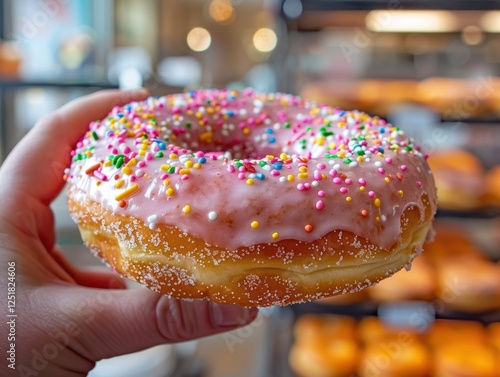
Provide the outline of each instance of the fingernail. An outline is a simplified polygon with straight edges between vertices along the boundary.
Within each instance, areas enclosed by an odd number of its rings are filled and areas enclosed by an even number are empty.
[[[234,305],[223,305],[211,303],[211,317],[213,325],[217,327],[232,327],[247,324],[249,319],[249,309],[240,306]]]

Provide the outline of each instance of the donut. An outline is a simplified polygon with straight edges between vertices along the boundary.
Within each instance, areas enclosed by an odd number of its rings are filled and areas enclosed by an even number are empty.
[[[456,311],[476,313],[487,312],[494,312],[500,310],[500,265],[487,261],[470,259],[465,265],[459,261],[451,261],[445,264],[441,265],[437,272],[438,285],[437,294],[438,299],[443,302],[444,307],[450,310]]]
[[[463,377],[474,377],[478,376],[485,377],[498,377],[497,360],[497,356],[492,348],[484,344],[469,343],[445,344],[436,350],[434,356],[433,376],[440,377],[458,376]]]
[[[305,377],[351,377],[355,371],[358,360],[359,348],[355,336],[356,321],[352,317],[333,315],[317,315],[309,314],[300,317],[294,324],[294,331],[295,341],[290,350],[289,361],[291,367],[298,376]]]
[[[500,207],[500,165],[498,165],[486,172],[485,180],[486,192],[483,201],[486,205],[490,205],[496,207]]]
[[[384,302],[390,302],[410,300],[431,300],[435,298],[436,282],[434,270],[423,256],[414,260],[410,271],[402,270],[397,273],[389,279],[384,280],[368,289],[370,297],[373,301],[381,303]]]
[[[474,321],[438,319],[434,323],[430,330],[426,336],[426,340],[430,347],[434,349],[440,348],[447,344],[471,343],[474,344],[487,344],[487,338],[484,326],[481,322]]]
[[[418,341],[412,341],[402,345],[393,340],[377,342],[368,344],[363,351],[361,357],[361,361],[358,366],[357,376],[362,377],[382,376],[387,377],[424,377],[429,376],[431,369],[431,357],[428,348],[422,343]]]
[[[438,192],[439,202],[439,207],[446,210],[472,210],[480,207],[482,199],[485,193],[484,170],[480,160],[475,156],[469,152],[461,149],[438,150],[429,157],[428,162],[433,172]]]
[[[395,273],[421,252],[423,242],[430,233],[437,202],[434,181],[421,148],[401,130],[381,119],[356,111],[344,111],[287,94],[209,89],[151,98],[112,109],[106,118],[91,123],[87,132],[72,151],[72,163],[64,175],[68,183],[68,207],[86,245],[100,258],[121,274],[154,290],[178,298],[208,298],[215,302],[258,307],[296,303],[359,290]]]

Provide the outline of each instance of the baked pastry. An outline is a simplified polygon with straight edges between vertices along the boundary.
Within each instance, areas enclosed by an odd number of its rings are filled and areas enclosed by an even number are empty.
[[[382,281],[374,286],[368,289],[371,299],[377,302],[386,302],[410,300],[431,300],[435,297],[436,283],[434,274],[434,270],[423,256],[414,260],[410,271],[403,269],[390,278]]]
[[[441,265],[437,272],[438,285],[437,296],[441,303],[449,310],[471,312],[483,312],[500,310],[500,266],[488,261],[476,260],[471,259],[466,263],[451,260],[446,263]]]
[[[479,377],[498,377],[497,357],[493,349],[487,345],[475,343],[450,343],[441,346],[435,350],[433,372],[433,376],[438,377]]]
[[[424,377],[428,376],[431,369],[431,359],[428,348],[419,341],[414,340],[405,344],[401,344],[393,340],[385,340],[387,341],[373,342],[369,343],[362,352],[361,359],[358,368],[358,377],[382,376],[387,377]]]
[[[294,332],[295,340],[289,354],[290,367],[301,377],[350,377],[354,372],[358,363],[359,349],[355,337],[355,320],[347,316],[325,315],[304,315],[297,320],[294,326]]]
[[[484,170],[479,159],[472,154],[464,150],[458,149],[450,149],[448,150],[440,150],[432,154],[428,160],[435,177],[435,180],[438,192],[439,207],[448,210],[470,210],[478,208],[481,203],[481,199],[484,194]]]
[[[69,209],[86,243],[94,253],[122,274],[159,292],[180,298],[209,298],[215,302],[254,306],[285,305],[359,290],[395,273],[419,254],[431,226],[436,207],[436,194],[433,178],[421,149],[400,130],[380,119],[358,112],[346,112],[286,94],[260,94],[253,91],[202,90],[187,93],[157,97],[113,109],[107,118],[91,124],[88,132],[72,152],[73,162],[67,172]]]

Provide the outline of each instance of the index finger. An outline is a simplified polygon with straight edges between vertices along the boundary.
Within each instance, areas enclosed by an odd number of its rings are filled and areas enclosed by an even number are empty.
[[[149,95],[146,89],[135,91],[125,92],[117,90],[100,91],[73,101],[39,121],[10,154],[0,169],[0,180],[4,182],[0,189],[8,193],[22,193],[35,197],[48,205],[58,194],[64,185],[64,169],[69,166],[71,150],[88,128],[90,122],[103,118],[116,106],[121,106],[131,102],[144,99]]]

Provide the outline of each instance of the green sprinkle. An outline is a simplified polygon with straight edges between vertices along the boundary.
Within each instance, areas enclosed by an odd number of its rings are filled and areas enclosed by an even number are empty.
[[[120,155],[115,164],[116,168],[120,168],[123,165],[124,161],[124,157]]]
[[[123,161],[124,155],[119,154],[119,155],[114,156],[113,161],[112,159],[113,166],[120,167],[116,165],[119,163],[118,162],[120,159],[121,157],[121,163],[123,163]]]
[[[185,127],[187,128],[191,128],[192,124],[189,122],[187,123],[186,123]]]
[[[95,141],[97,141],[99,138],[96,132],[94,131],[92,131],[92,136]]]
[[[175,173],[175,167],[173,166],[168,169],[168,173],[171,174]]]
[[[155,155],[156,159],[157,158],[165,157],[164,156],[163,152],[159,151],[161,152],[157,152]]]
[[[258,164],[261,168],[262,167],[266,165],[266,162],[261,160],[261,161],[258,162]]]
[[[346,158],[343,160],[344,164],[350,164],[352,162],[350,158]]]
[[[289,122],[285,122],[283,127],[286,128],[290,128],[291,126]]]

